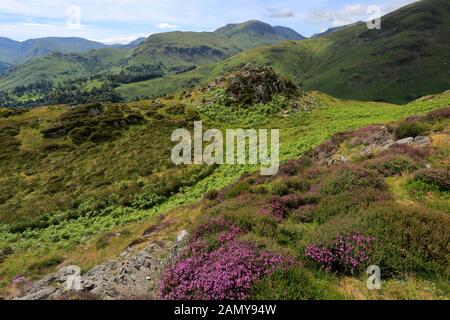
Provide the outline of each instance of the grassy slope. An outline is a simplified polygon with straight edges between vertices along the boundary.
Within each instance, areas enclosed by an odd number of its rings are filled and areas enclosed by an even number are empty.
[[[115,48],[106,48],[83,54],[54,54],[32,60],[11,70],[0,79],[0,90],[6,90],[11,89],[19,85],[28,85],[40,80],[44,79],[56,82],[83,77],[86,77],[95,73],[100,73],[107,69],[112,68],[128,55],[130,51],[129,49]]]
[[[450,36],[450,4],[443,0],[424,0],[401,9],[384,17],[381,30],[368,30],[364,24],[333,33],[327,36],[298,42],[291,41],[272,46],[256,48],[244,52],[218,64],[214,64],[189,73],[162,80],[155,80],[122,86],[118,90],[128,98],[143,95],[152,97],[167,93],[167,82],[175,83],[174,90],[189,86],[191,79],[197,79],[204,84],[215,78],[225,71],[249,62],[261,65],[269,65],[279,72],[289,76],[298,84],[302,84],[305,90],[318,90],[342,98],[374,101],[381,100],[396,103],[404,103],[423,95],[441,92],[450,88],[450,48],[447,40]]]
[[[97,145],[87,144],[73,148],[45,149],[49,142],[44,140],[37,129],[48,127],[64,110],[60,107],[38,108],[21,115],[1,120],[0,126],[21,126],[17,139],[21,142],[19,151],[13,151],[2,161],[0,179],[11,197],[0,207],[2,222],[13,222],[19,217],[47,216],[53,222],[60,220],[60,224],[13,234],[4,223],[0,230],[0,247],[11,246],[15,253],[0,265],[1,284],[5,286],[16,273],[24,273],[31,276],[45,272],[53,265],[37,271],[32,265],[56,257],[87,267],[111,254],[117,253],[119,248],[108,251],[98,251],[90,246],[89,260],[77,254],[89,239],[97,239],[107,232],[128,226],[137,232],[141,232],[141,227],[150,223],[155,216],[183,206],[195,203],[209,190],[223,188],[236,180],[245,172],[257,169],[249,166],[222,166],[202,176],[198,176],[198,168],[172,168],[168,162],[170,125],[179,126],[180,116],[168,116],[173,120],[158,125],[150,119],[147,124],[133,126],[114,141]],[[388,122],[448,105],[450,101],[450,92],[421,101],[417,101],[405,106],[377,103],[339,100],[320,93],[311,94],[316,106],[311,113],[297,113],[287,118],[256,115],[240,111],[231,112],[225,107],[216,106],[212,111],[218,121],[208,120],[208,111],[202,117],[212,125],[222,127],[224,118],[233,126],[281,127],[281,156],[284,161],[298,156],[322,142],[338,131],[349,130],[373,123]],[[192,182],[150,209],[136,209],[117,200],[126,199],[129,194],[145,194],[146,186],[151,185],[155,177],[165,177],[168,184],[176,181],[176,177],[197,175]],[[144,101],[129,105],[133,109],[145,112],[149,109],[150,102]],[[156,111],[162,115],[167,115],[173,105],[179,105],[178,100],[167,100],[164,109]],[[50,141],[50,144],[70,145],[70,141]],[[72,202],[75,198],[84,210],[74,209]],[[129,238],[117,240],[119,246],[125,246]],[[138,228],[132,222],[143,221]],[[74,213],[78,218],[66,220]],[[28,160],[25,164],[22,160],[25,156]]]

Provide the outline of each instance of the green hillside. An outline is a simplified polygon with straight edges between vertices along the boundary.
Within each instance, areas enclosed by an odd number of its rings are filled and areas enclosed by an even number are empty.
[[[64,261],[86,267],[90,267],[120,250],[149,223],[158,215],[199,201],[208,191],[221,189],[237,180],[242,174],[256,170],[256,166],[174,166],[170,159],[170,135],[174,129],[182,127],[192,128],[193,120],[203,120],[205,127],[227,128],[232,127],[281,128],[281,160],[286,161],[299,156],[328,139],[337,132],[350,130],[375,123],[386,123],[447,106],[450,102],[449,92],[434,96],[402,106],[382,103],[340,100],[321,93],[274,94],[271,99],[245,107],[229,103],[224,95],[228,85],[226,81],[207,92],[195,91],[185,97],[143,101],[125,104],[92,104],[71,108],[60,106],[37,108],[26,111],[2,110],[0,114],[1,139],[0,174],[1,185],[0,212],[0,247],[4,253],[0,267],[0,278],[3,286],[7,285],[12,277],[20,273],[32,277],[38,277]],[[130,230],[113,247],[95,246],[96,241],[117,228]],[[249,81],[250,86],[262,85],[270,93],[274,82],[270,75],[267,80]],[[79,249],[87,242],[95,244],[90,249],[89,259],[78,257]]]
[[[189,86],[194,82],[206,83],[221,74],[250,62],[259,65],[267,65],[288,76],[297,84],[306,90],[319,90],[338,97],[351,99],[384,101],[398,103],[404,103],[424,95],[441,92],[450,88],[450,51],[448,39],[450,38],[450,2],[443,0],[424,0],[405,7],[382,18],[382,30],[368,30],[365,24],[355,26],[317,38],[304,40],[299,42],[291,41],[275,45],[248,50],[217,64],[213,64],[190,73],[162,80],[153,80],[146,82],[122,86],[117,90],[128,98],[143,95],[152,97],[167,93],[165,81],[174,83],[174,90]]]

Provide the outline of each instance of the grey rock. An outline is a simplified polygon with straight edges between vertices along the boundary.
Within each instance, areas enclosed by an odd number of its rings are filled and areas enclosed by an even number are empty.
[[[427,136],[419,136],[414,139],[414,145],[422,146],[426,146],[431,144],[431,139]]]
[[[144,250],[140,251],[127,250],[127,255],[122,255],[116,259],[104,263],[95,267],[84,275],[79,272],[79,268],[75,266],[69,266],[61,269],[54,273],[31,285],[19,299],[28,300],[53,299],[69,291],[67,288],[67,280],[69,276],[80,275],[80,285],[78,291],[84,291],[97,295],[103,299],[116,299],[135,296],[140,297],[148,296],[153,297],[150,293],[156,291],[162,269],[167,263],[167,255],[173,248],[175,244],[171,242],[164,243],[164,248],[155,243],[149,244]]]
[[[51,296],[56,290],[57,289],[53,288],[47,287],[49,288],[45,288],[37,292],[27,295],[23,297],[18,298],[15,300],[45,300],[50,298]]]
[[[406,138],[403,138],[405,139],[398,140],[394,142],[394,145],[408,145],[413,143],[414,142],[414,138],[410,137]]]

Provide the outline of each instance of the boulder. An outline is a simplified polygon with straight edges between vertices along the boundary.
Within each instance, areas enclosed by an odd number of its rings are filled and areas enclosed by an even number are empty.
[[[419,136],[415,138],[413,144],[419,146],[427,146],[431,144],[431,139],[427,136]]]

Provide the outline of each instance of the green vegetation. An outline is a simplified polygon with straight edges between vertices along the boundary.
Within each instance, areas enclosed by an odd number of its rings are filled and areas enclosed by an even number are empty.
[[[425,0],[409,5],[384,17],[382,30],[368,30],[364,23],[320,37],[298,41],[290,41],[271,46],[261,47],[247,50],[224,61],[206,66],[182,75],[160,80],[153,80],[120,87],[119,92],[128,98],[145,95],[151,97],[168,93],[166,81],[173,84],[172,91],[188,88],[193,81],[205,84],[235,68],[239,68],[248,63],[264,66],[271,66],[278,72],[287,76],[304,90],[318,90],[339,98],[398,103],[405,103],[426,95],[442,92],[450,87],[450,77],[448,65],[450,51],[448,47],[450,13],[448,1],[442,0]]]
[[[12,278],[37,279],[62,265],[77,264],[85,270],[114,257],[127,247],[142,247],[145,241],[172,242],[182,229],[190,231],[185,255],[193,254],[196,262],[233,260],[235,265],[244,262],[256,269],[239,289],[216,282],[216,263],[208,265],[201,280],[241,297],[260,299],[449,299],[450,187],[450,85],[447,64],[450,5],[443,0],[424,0],[405,7],[384,17],[382,30],[368,30],[361,23],[300,42],[301,36],[288,29],[254,21],[226,26],[212,33],[176,32],[153,35],[137,47],[107,48],[81,53],[54,53],[13,68],[0,65],[0,91],[0,106],[22,107],[18,109],[0,108],[0,290],[2,297],[10,295]],[[274,176],[261,176],[257,165],[173,165],[171,134],[178,128],[194,129],[194,121],[202,121],[204,129],[280,129],[280,171]],[[384,288],[376,292],[367,291],[365,269],[370,265],[380,265]],[[176,286],[168,272],[163,280],[168,298]],[[214,290],[203,293],[201,284],[191,296],[215,297]],[[177,258],[172,270],[189,270],[190,264],[177,265]],[[229,269],[228,276],[240,283],[239,273]]]
[[[356,128],[373,123],[386,122],[429,111],[449,104],[449,93],[435,96],[425,101],[417,101],[405,106],[339,100],[319,93],[303,94],[290,99],[281,97],[274,101],[287,101],[278,108],[272,108],[273,101],[253,108],[239,108],[212,101],[213,93],[207,95],[194,91],[190,97],[181,101],[177,98],[129,103],[125,106],[102,103],[98,113],[90,106],[73,109],[62,107],[47,107],[13,113],[2,110],[1,126],[10,129],[1,131],[8,137],[2,138],[0,215],[2,223],[0,237],[1,248],[10,247],[14,254],[7,257],[0,267],[3,286],[17,273],[36,274],[27,263],[17,264],[18,259],[27,258],[28,263],[34,263],[45,252],[56,252],[64,248],[66,258],[81,243],[118,227],[131,224],[201,200],[209,190],[219,190],[236,181],[243,173],[257,169],[250,166],[235,166],[207,167],[200,166],[174,167],[170,161],[170,135],[173,129],[183,126],[191,127],[193,123],[185,120],[200,117],[207,126],[231,127],[248,126],[281,128],[281,160],[288,160],[300,155],[329,138],[336,132]],[[255,208],[249,210],[246,225],[254,224],[259,236],[272,233],[280,243],[293,242],[310,227],[300,225],[286,225],[281,234],[251,221],[256,218],[269,222],[264,216],[254,216]],[[239,184],[229,189],[227,197],[232,201],[251,192],[258,197],[269,197],[273,186],[255,185],[253,181],[247,181],[243,186]],[[85,120],[92,128],[108,133],[108,139],[94,140],[90,136],[78,141],[71,138],[73,123],[83,128]],[[295,221],[308,220],[317,201],[313,197],[305,200],[308,206],[295,209]],[[309,182],[289,181],[289,190],[276,193],[302,192],[312,185],[315,173],[311,172]],[[113,120],[127,119],[131,115],[136,115],[142,122],[131,123],[119,128],[107,125]],[[305,159],[289,169],[283,167],[279,172],[299,172],[310,165]],[[211,105],[224,112],[209,118]],[[62,133],[49,139],[43,134]],[[252,116],[262,110],[272,110],[267,113],[263,112],[257,117]],[[298,104],[306,108],[292,108]],[[59,132],[59,126],[68,129]],[[441,119],[435,125],[443,125]]]
[[[244,50],[257,46],[278,43],[292,37],[300,39],[300,35],[294,37],[295,31],[287,28],[280,34],[271,26],[258,21],[250,21],[246,23],[235,25],[228,31],[220,29],[215,32],[171,32],[152,35],[139,46],[109,47],[102,45],[90,51],[86,50],[89,44],[70,45],[64,46],[65,41],[79,43],[83,39],[39,39],[35,41],[40,47],[48,46],[47,55],[42,52],[33,59],[21,64],[0,77],[0,105],[12,107],[31,107],[59,103],[70,104],[103,101],[107,101],[97,93],[88,88],[90,81],[97,80],[109,88],[113,88],[132,83],[139,83],[172,75],[183,74],[205,64],[220,61]],[[36,92],[33,88],[44,81],[51,86],[43,92]],[[144,93],[138,97],[153,97],[153,95]],[[0,68],[0,74],[6,70],[6,66]],[[172,92],[173,86],[169,85],[167,90]],[[107,93],[106,97],[113,97],[112,93]],[[0,42],[0,55],[2,48],[2,42]],[[81,84],[74,86],[73,82]],[[55,47],[52,42],[58,43]],[[21,94],[17,95],[17,89]]]
[[[259,248],[278,253],[294,259],[293,268],[282,268],[256,282],[251,290],[251,297],[258,299],[330,299],[355,298],[355,292],[345,292],[349,277],[363,286],[365,269],[370,265],[380,265],[384,282],[383,286],[400,281],[408,283],[429,282],[448,291],[449,266],[448,245],[450,238],[450,227],[448,187],[449,158],[441,159],[442,149],[447,150],[448,146],[438,145],[395,148],[377,152],[370,158],[360,158],[350,163],[326,166],[315,156],[326,150],[331,155],[339,151],[339,147],[353,139],[374,131],[374,127],[367,127],[356,131],[337,134],[326,142],[296,161],[290,161],[283,165],[278,176],[264,178],[258,177],[258,173],[245,175],[234,185],[221,191],[214,197],[205,199],[207,203],[195,230],[206,228],[214,221],[226,221],[220,224],[232,224],[236,230],[240,230],[237,241],[249,241]],[[325,266],[318,263],[337,247],[351,262],[358,261],[351,270],[335,262]],[[443,130],[449,140],[447,128],[450,118],[437,122],[428,116],[421,119],[432,130]],[[438,169],[420,169],[410,163],[431,162],[442,160]],[[429,186],[425,193],[413,193],[410,184],[418,181]],[[394,160],[379,172],[366,169],[371,164],[386,163],[387,157]],[[398,197],[400,191],[392,188],[398,181],[403,192],[412,194],[407,202]],[[416,288],[404,297],[414,298],[423,294],[420,288]],[[360,295],[371,296],[367,289],[359,287]],[[436,290],[431,294],[437,297],[448,294]],[[394,129],[402,126],[403,122],[389,125]],[[308,250],[315,250],[322,253],[307,255]],[[208,235],[203,235],[200,239],[208,243]],[[348,249],[357,244],[359,249],[355,251]],[[267,192],[257,192],[263,186]],[[370,245],[362,245],[360,241],[367,241]],[[355,243],[344,243],[352,238]],[[297,179],[306,182],[302,184],[297,183]],[[378,293],[378,298],[383,298],[383,293]],[[413,153],[417,162],[411,159]]]

